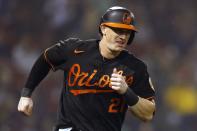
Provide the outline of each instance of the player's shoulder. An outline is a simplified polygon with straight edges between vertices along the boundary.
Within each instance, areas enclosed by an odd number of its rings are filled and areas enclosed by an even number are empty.
[[[71,38],[68,38],[58,41],[63,44],[66,43],[74,43],[72,42],[80,44],[86,44],[95,43],[99,40],[95,39],[90,39],[82,40],[84,39],[69,37]]]
[[[127,50],[124,50],[124,55],[126,55],[125,59],[126,58],[128,62],[128,64],[131,64],[138,68],[147,68],[147,65],[146,64],[143,60],[136,56],[131,52]]]
[[[68,38],[62,39],[58,41],[57,46],[58,44],[61,45],[72,45],[79,42],[80,41],[82,41],[78,38],[73,38],[72,37]]]
[[[91,39],[83,40],[79,38],[69,38],[65,39],[61,40],[60,39],[59,44],[65,44],[71,46],[76,47],[80,46],[78,47],[84,47],[82,46],[87,47],[88,47],[96,45],[98,42],[99,41],[95,39]]]

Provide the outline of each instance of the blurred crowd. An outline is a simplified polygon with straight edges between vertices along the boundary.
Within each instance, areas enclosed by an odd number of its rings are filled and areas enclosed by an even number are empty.
[[[197,79],[197,30],[196,26],[197,20],[196,9],[197,1],[193,0],[123,0],[64,0],[0,0],[0,131],[50,131],[55,122],[56,116],[57,105],[61,88],[63,83],[63,73],[59,71],[49,74],[40,84],[33,96],[34,102],[34,109],[33,116],[29,118],[17,112],[17,106],[20,95],[20,90],[24,85],[31,68],[36,59],[44,49],[54,44],[60,39],[64,39],[70,37],[78,37],[82,39],[99,38],[98,31],[99,22],[102,15],[109,7],[117,5],[124,6],[130,9],[135,15],[136,24],[138,32],[132,45],[128,47],[128,50],[147,63],[149,72],[151,76],[156,92],[157,109],[153,121],[149,123],[142,123],[128,112],[124,124],[122,131],[197,131]]]

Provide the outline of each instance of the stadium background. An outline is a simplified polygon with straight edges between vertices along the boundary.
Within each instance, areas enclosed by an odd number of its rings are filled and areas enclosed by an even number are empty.
[[[148,68],[154,84],[157,95],[156,99],[157,103],[157,110],[153,122],[149,123],[142,123],[138,120],[128,113],[124,124],[123,131],[196,131],[197,127],[197,67],[197,30],[196,26],[197,20],[197,1],[193,0],[100,0],[9,0],[0,0],[0,131],[49,131],[54,123],[56,116],[56,109],[61,86],[62,86],[62,72],[50,73],[48,77],[39,85],[42,88],[37,88],[33,96],[34,102],[34,112],[31,118],[26,117],[17,112],[17,105],[20,95],[20,91],[24,84],[32,65],[43,49],[55,43],[59,39],[71,37],[79,37],[83,39],[95,38],[99,38],[98,33],[99,20],[101,16],[107,8],[116,5],[124,6],[132,10],[136,17],[136,25],[139,31],[136,36],[133,45],[128,48],[148,64]]]

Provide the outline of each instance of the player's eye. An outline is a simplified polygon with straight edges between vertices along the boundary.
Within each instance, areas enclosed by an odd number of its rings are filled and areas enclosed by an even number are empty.
[[[131,30],[122,29],[116,28],[111,28],[115,33],[120,34],[130,34],[131,32]]]

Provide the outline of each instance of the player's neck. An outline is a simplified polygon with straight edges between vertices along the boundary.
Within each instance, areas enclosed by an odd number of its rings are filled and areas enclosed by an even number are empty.
[[[108,48],[107,47],[105,42],[107,41],[101,40],[99,44],[99,49],[102,56],[108,59],[112,59],[116,57],[120,54],[120,52],[116,52],[112,51]]]

